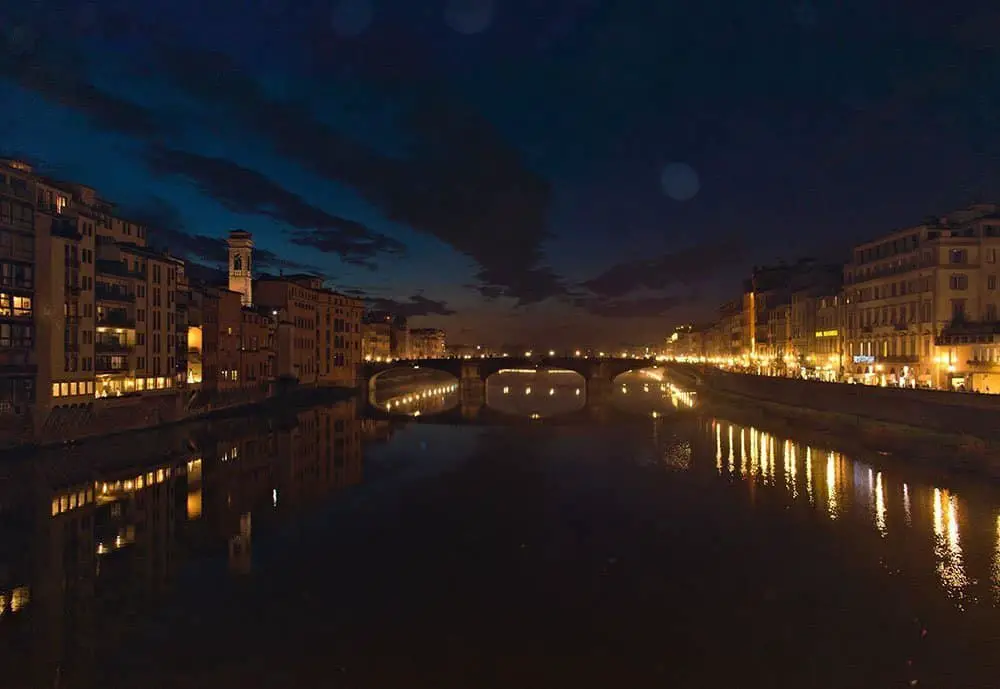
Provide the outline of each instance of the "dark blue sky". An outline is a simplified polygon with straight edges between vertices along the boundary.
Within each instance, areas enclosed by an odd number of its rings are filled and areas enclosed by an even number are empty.
[[[852,242],[976,200],[1000,198],[1000,9],[987,2],[652,0],[212,0],[131,1],[25,0],[0,5],[0,145],[58,176],[88,183],[136,217],[150,220],[174,250],[209,264],[220,256],[220,239],[233,227],[253,232],[269,270],[319,270],[343,290],[359,290],[428,324],[446,326],[453,341],[527,341],[557,345],[657,340],[675,323],[710,315],[718,301],[735,295],[751,264],[808,254],[839,260]]]

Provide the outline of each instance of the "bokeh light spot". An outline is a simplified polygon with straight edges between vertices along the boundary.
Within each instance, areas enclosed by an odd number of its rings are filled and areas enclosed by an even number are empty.
[[[446,23],[454,30],[463,34],[470,35],[483,32],[489,27],[493,20],[495,12],[494,0],[448,0],[444,15]]]
[[[339,0],[335,6],[331,15],[331,24],[334,31],[339,37],[353,37],[361,34],[370,26],[374,17],[374,9],[372,0]]]
[[[700,190],[700,182],[698,174],[689,164],[674,162],[666,165],[663,169],[661,176],[661,184],[664,192],[671,198],[678,201],[687,201],[694,197]]]

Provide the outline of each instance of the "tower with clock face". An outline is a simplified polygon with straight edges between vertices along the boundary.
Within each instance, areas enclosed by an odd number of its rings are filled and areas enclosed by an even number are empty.
[[[228,249],[228,256],[229,290],[241,293],[241,303],[245,306],[252,305],[252,266],[253,242],[251,233],[241,230],[231,230],[227,241]]]

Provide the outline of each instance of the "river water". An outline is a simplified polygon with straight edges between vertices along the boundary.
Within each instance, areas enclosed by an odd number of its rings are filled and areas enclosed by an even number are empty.
[[[504,373],[485,385],[485,403],[502,413],[488,423],[448,416],[447,408],[463,403],[455,380],[426,378],[388,386],[373,398],[387,413],[367,415],[354,400],[267,418],[231,419],[95,443],[0,465],[0,687],[894,687],[994,687],[1000,678],[1000,490],[977,480],[939,477],[897,457],[852,457],[801,441],[793,431],[774,434],[702,413],[696,399],[649,370],[618,379],[604,410],[586,399],[586,383],[568,374]]]

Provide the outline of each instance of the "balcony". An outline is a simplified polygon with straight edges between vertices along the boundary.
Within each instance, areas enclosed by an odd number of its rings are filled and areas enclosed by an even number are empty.
[[[95,372],[100,374],[119,373],[127,373],[129,370],[127,360],[123,362],[117,362],[108,357],[95,357]]]
[[[34,262],[34,247],[32,238],[32,243],[28,244],[4,244],[0,243],[0,258],[5,259],[11,259],[17,261],[30,262]]]
[[[896,364],[909,364],[911,365],[919,363],[920,359],[919,355],[891,355],[887,356],[883,356],[877,357],[877,363]]]
[[[98,301],[105,301],[123,303],[134,303],[136,299],[135,295],[127,292],[121,289],[115,289],[98,282],[95,286],[95,296]]]
[[[99,313],[97,320],[97,327],[108,327],[134,329],[136,323],[135,318],[122,311],[107,311],[109,312]]]
[[[146,270],[130,270],[123,262],[111,260],[97,260],[95,264],[97,275],[103,274],[129,278],[135,278],[145,280],[146,276]]]
[[[37,364],[31,347],[24,347],[8,348],[0,349],[0,373],[7,374],[22,374],[29,375],[37,372]]]
[[[0,184],[0,195],[4,195],[20,199],[32,201],[32,197],[29,189],[27,185],[23,186],[6,184]]]
[[[94,347],[96,353],[113,354],[127,354],[132,351],[132,346],[125,342],[117,340],[99,340],[95,341]]]

